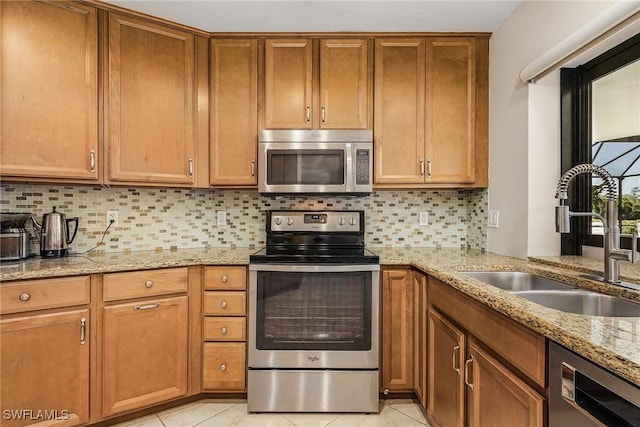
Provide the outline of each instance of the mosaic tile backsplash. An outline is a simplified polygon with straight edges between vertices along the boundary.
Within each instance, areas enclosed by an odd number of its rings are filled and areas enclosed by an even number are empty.
[[[0,212],[28,212],[41,219],[43,214],[52,211],[53,206],[68,217],[79,217],[79,227],[77,235],[71,246],[74,252],[84,252],[96,246],[106,229],[106,210],[117,210],[119,214],[119,226],[110,228],[104,238],[104,244],[95,250],[109,252],[214,247],[264,247],[266,210],[295,209],[364,210],[366,221],[365,243],[370,246],[456,248],[486,249],[487,190],[483,189],[471,190],[439,190],[377,191],[368,196],[262,196],[254,190],[224,190],[42,185],[2,183],[0,187]],[[216,211],[227,211],[227,225],[216,226]],[[421,228],[418,219],[420,210],[429,212],[429,225]],[[32,250],[38,251],[37,239],[33,239]]]

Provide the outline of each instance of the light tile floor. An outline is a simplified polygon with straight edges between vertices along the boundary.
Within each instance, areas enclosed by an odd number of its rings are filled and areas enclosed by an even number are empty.
[[[429,426],[417,403],[410,399],[380,400],[380,414],[344,414],[324,413],[320,414],[282,413],[270,413],[248,414],[246,401],[241,400],[235,401],[205,400],[198,401],[119,424],[118,427],[206,427],[229,426],[252,427],[418,427]]]

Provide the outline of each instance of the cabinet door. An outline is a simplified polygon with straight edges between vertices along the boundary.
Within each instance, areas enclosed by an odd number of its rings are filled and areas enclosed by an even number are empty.
[[[465,427],[464,373],[465,337],[461,331],[435,310],[429,308],[429,326],[428,337],[429,341],[428,354],[429,361],[428,384],[428,412],[432,422],[437,426],[448,427]]]
[[[109,23],[109,57],[106,81],[108,80],[106,133],[107,137],[109,181],[119,182],[164,183],[189,185],[194,183],[194,154],[195,150],[194,133],[194,35],[144,21],[111,13]]]
[[[210,78],[211,86],[210,181],[211,185],[256,185],[257,127],[257,41],[237,39],[229,40],[219,40],[213,39],[210,43]]]
[[[382,368],[382,388],[392,391],[413,391],[413,337],[413,309],[414,293],[412,271],[404,269],[405,270],[388,270],[383,272],[383,307],[382,320],[383,345]]]
[[[367,129],[369,125],[370,98],[369,79],[368,40],[363,39],[331,40],[320,40],[320,127],[328,129]]]
[[[473,183],[475,179],[475,146],[476,128],[475,123],[476,101],[476,41],[472,38],[427,38],[427,53],[426,148],[427,173],[426,178],[427,183]]]
[[[61,424],[71,426],[88,422],[89,410],[89,310],[76,310],[61,313],[32,316],[0,321],[0,340],[1,355],[0,374],[2,379],[1,396],[1,403],[3,418],[2,425],[8,427],[29,424],[58,417]],[[30,418],[39,416],[35,421]],[[5,418],[8,413],[10,419]]]
[[[187,395],[188,296],[178,297],[117,305],[104,308],[103,319],[103,395],[102,416],[107,416],[140,408],[171,399]]]
[[[98,179],[97,76],[97,15],[95,9],[75,2],[53,2],[1,1],[0,6],[0,102],[2,106],[0,113],[0,172],[3,177],[28,177],[94,181]]]
[[[469,345],[469,365],[471,386],[467,387],[468,393],[469,427],[490,426],[504,426],[508,425],[528,427],[540,427],[544,425],[543,415],[544,399],[504,366],[472,342]]]
[[[265,88],[264,127],[268,129],[288,128],[299,129],[310,129],[312,125],[312,86],[313,52],[311,39],[268,39],[265,43]]]
[[[413,357],[414,363],[414,376],[413,378],[414,390],[423,407],[427,408],[427,377],[428,361],[427,357],[428,349],[428,323],[427,319],[428,315],[427,296],[427,280],[426,276],[416,271],[413,272],[414,290],[414,311],[413,315],[414,339],[414,353]]]
[[[374,135],[375,183],[381,184],[388,183],[424,183],[425,111],[425,39],[376,39],[375,64],[375,124]]]

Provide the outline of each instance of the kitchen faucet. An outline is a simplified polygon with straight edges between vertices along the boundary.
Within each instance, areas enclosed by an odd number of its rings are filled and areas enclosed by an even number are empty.
[[[579,164],[568,171],[562,176],[557,185],[556,196],[559,200],[559,205],[555,207],[556,221],[556,231],[562,233],[570,233],[570,216],[587,216],[596,217],[602,220],[604,228],[604,281],[615,284],[620,284],[619,273],[619,261],[636,262],[637,245],[636,232],[632,236],[632,250],[620,249],[620,229],[618,224],[617,188],[615,179],[602,167],[592,164]],[[569,210],[567,193],[570,182],[577,176],[584,173],[592,173],[599,176],[603,180],[606,192],[605,218],[594,212],[573,212]]]

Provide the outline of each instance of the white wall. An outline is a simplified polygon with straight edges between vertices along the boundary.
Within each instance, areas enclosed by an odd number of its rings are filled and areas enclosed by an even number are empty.
[[[489,81],[490,95],[489,210],[500,210],[499,229],[488,229],[487,246],[489,251],[523,258],[533,255],[559,255],[559,238],[554,227],[555,185],[560,175],[559,164],[560,143],[559,134],[559,78],[557,72],[528,87],[519,81],[520,70],[613,5],[616,1],[543,1],[525,0],[493,34],[490,43],[490,66]]]

